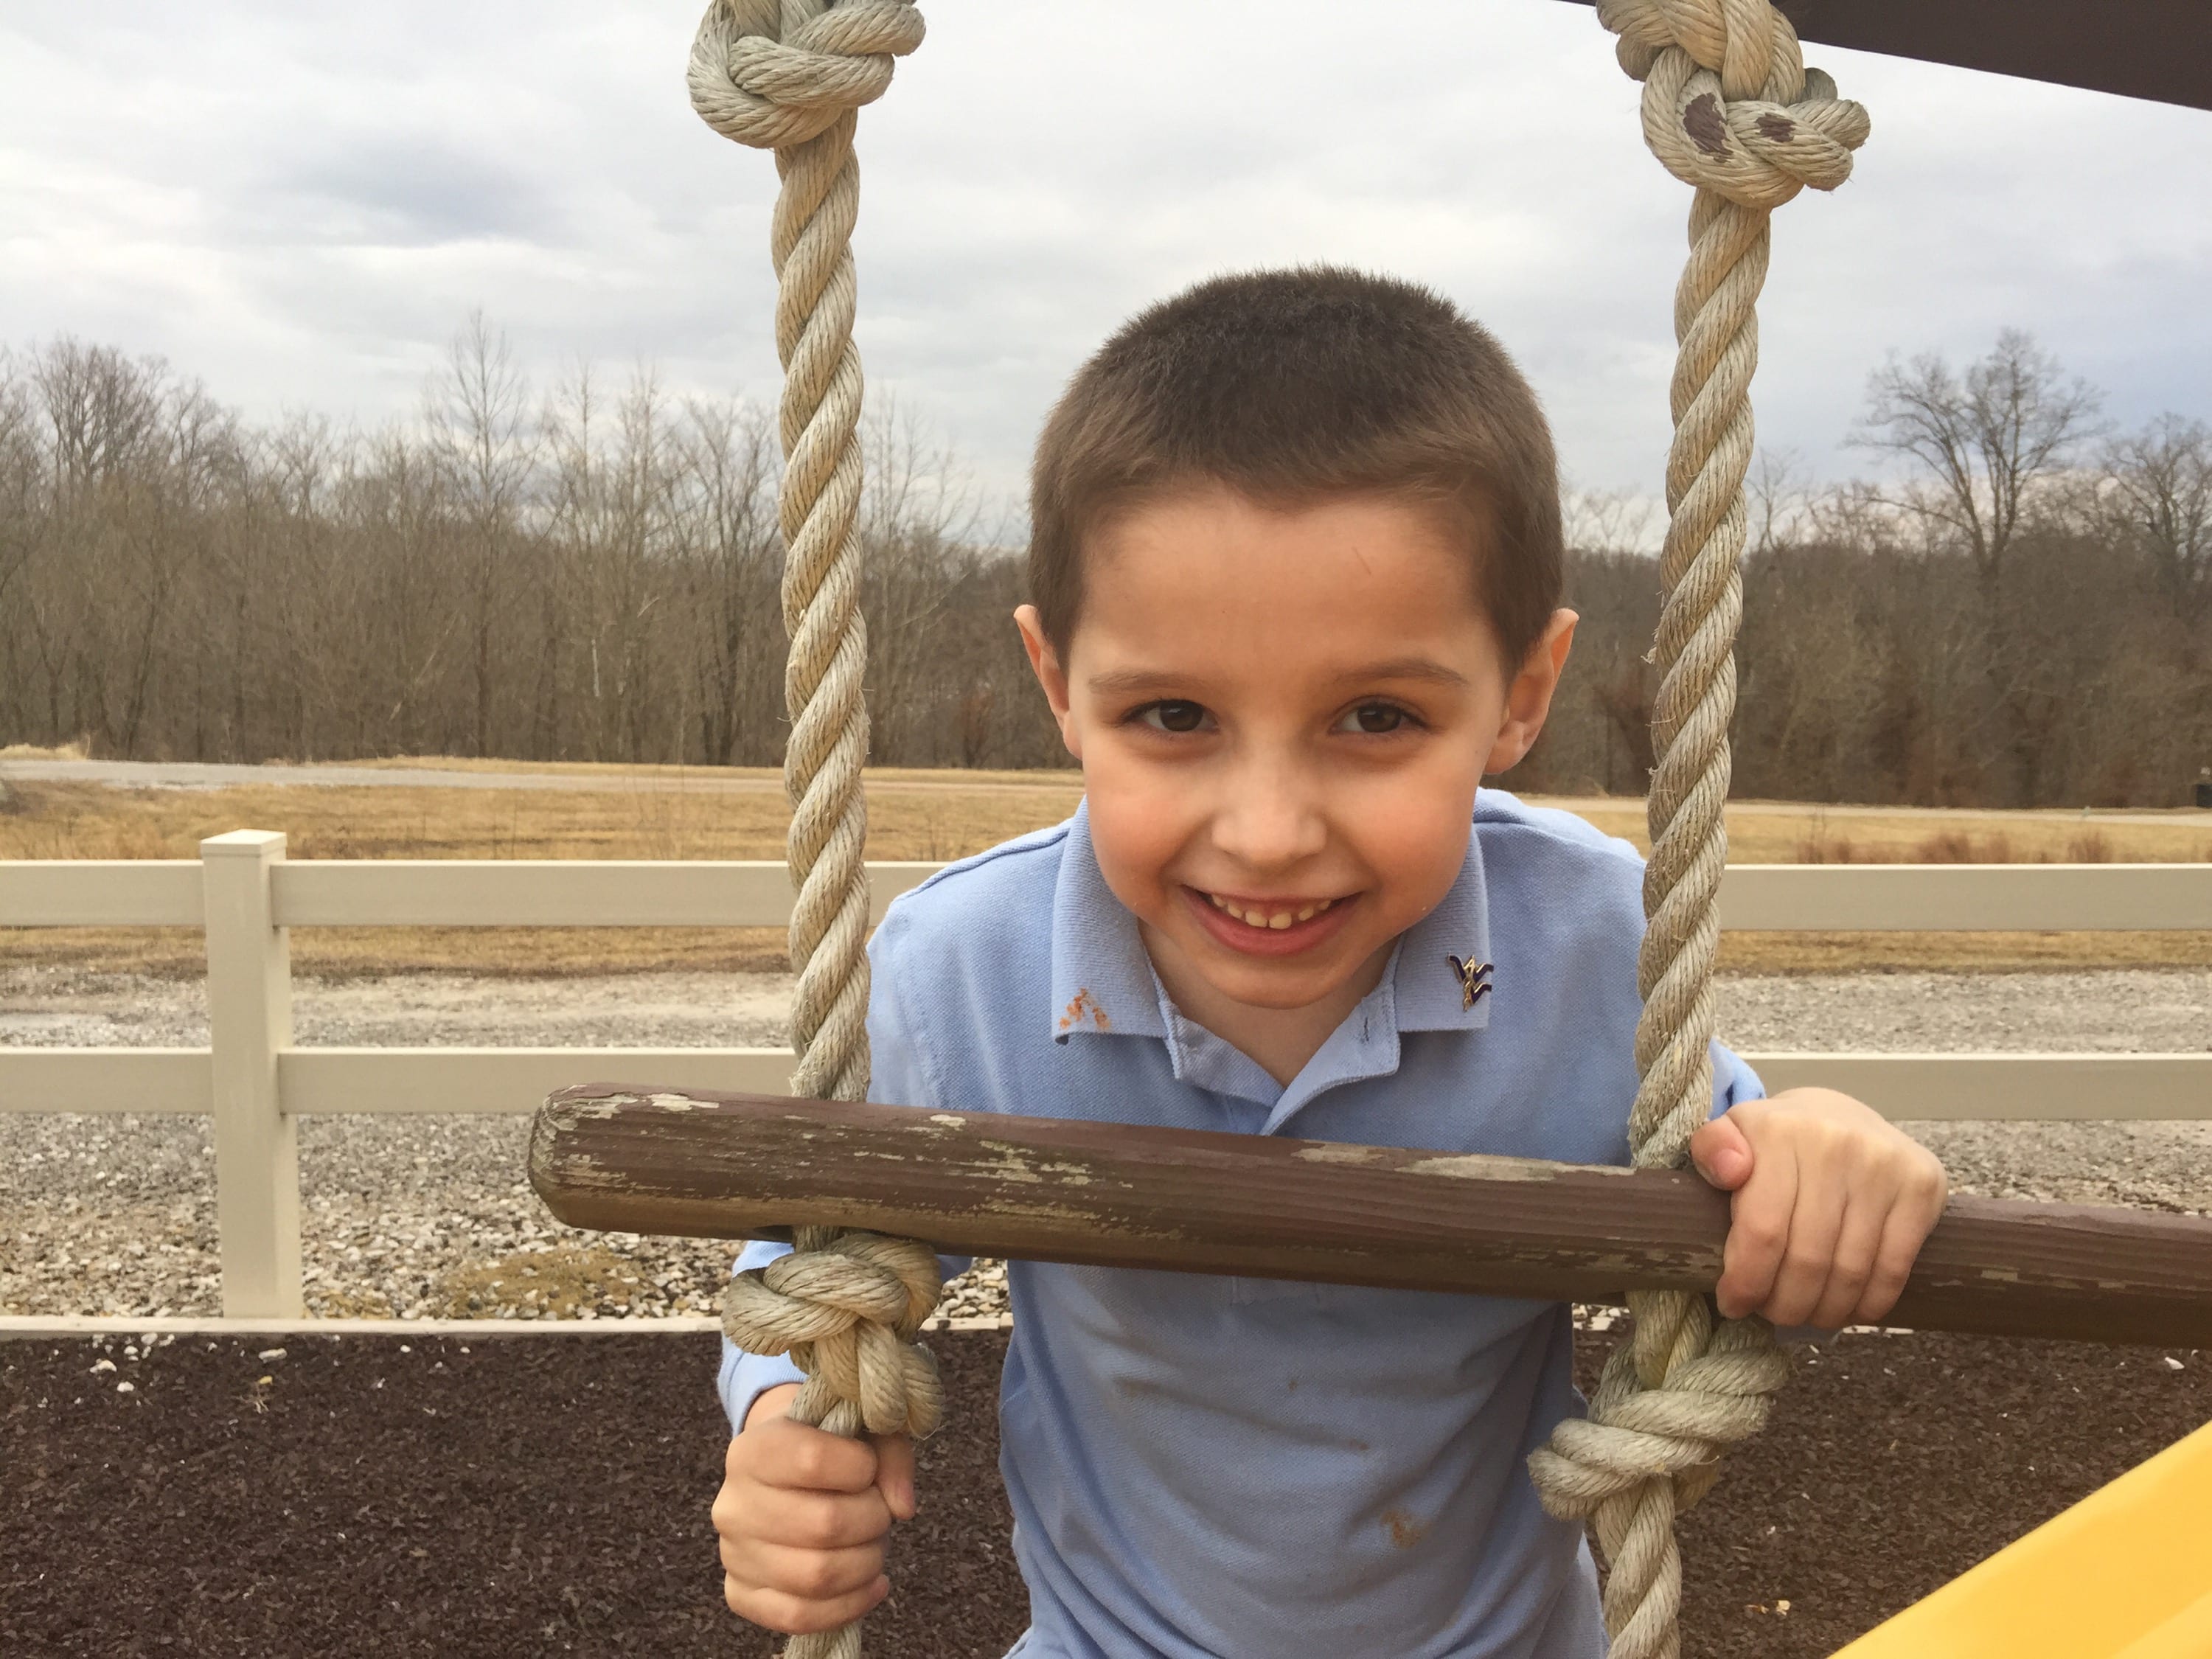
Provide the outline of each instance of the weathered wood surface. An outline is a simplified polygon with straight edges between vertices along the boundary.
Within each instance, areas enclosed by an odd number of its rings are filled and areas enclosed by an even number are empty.
[[[1803,40],[1862,50],[2212,110],[2212,6],[2201,0],[1778,0]],[[1849,74],[1839,74],[1845,96],[1854,95]]]
[[[530,1152],[530,1180],[559,1220],[579,1227],[665,1235],[777,1237],[795,1224],[844,1224],[921,1238],[951,1254],[1606,1303],[1633,1287],[1711,1289],[1719,1275],[1729,1200],[1690,1172],[1636,1171],[1295,1139],[744,1095],[702,1095],[594,1083],[556,1092],[538,1111]],[[1926,1329],[2179,1346],[2212,1346],[2212,1219],[2126,1210],[1954,1198],[1889,1322]]]

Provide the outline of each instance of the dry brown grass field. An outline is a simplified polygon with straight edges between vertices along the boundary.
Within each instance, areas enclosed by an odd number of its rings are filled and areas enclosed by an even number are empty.
[[[294,859],[779,859],[787,817],[779,775],[767,769],[651,769],[405,758],[352,764],[465,772],[559,774],[570,787],[254,785],[215,788],[125,788],[95,783],[17,781],[0,823],[0,859],[188,859],[204,836],[242,828],[284,830]],[[1732,862],[2160,862],[2212,860],[2212,820],[2202,813],[1920,811],[1739,802],[1729,806]],[[430,969],[495,974],[573,974],[666,967],[767,969],[782,964],[782,936],[773,930],[296,930],[292,948],[297,969],[322,975]],[[2212,934],[1729,934],[1723,967],[1754,972],[2212,964]],[[1066,817],[1080,796],[1076,774],[885,770],[870,772],[870,856],[894,860],[951,860]],[[198,935],[181,930],[15,930],[4,939],[12,957],[185,975],[204,969]],[[1642,803],[1627,799],[1558,800],[1608,832],[1645,844]]]

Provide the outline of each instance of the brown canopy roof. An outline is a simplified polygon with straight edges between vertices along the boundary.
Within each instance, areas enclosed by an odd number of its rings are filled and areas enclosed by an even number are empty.
[[[2212,0],[1777,0],[1806,40],[1981,70],[2203,109],[2212,109]]]

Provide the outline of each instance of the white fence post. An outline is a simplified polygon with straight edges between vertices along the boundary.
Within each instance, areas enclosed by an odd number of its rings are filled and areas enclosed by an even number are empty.
[[[292,1041],[288,933],[273,921],[271,870],[285,855],[283,834],[241,830],[202,841],[222,1308],[226,1316],[300,1317],[302,1314],[296,1129],[278,1097],[277,1053]]]

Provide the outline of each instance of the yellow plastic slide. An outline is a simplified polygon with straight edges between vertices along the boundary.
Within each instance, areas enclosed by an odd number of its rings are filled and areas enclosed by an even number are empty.
[[[1835,1659],[2212,1659],[2212,1425],[2209,1425],[2093,1494],[1841,1650]]]

